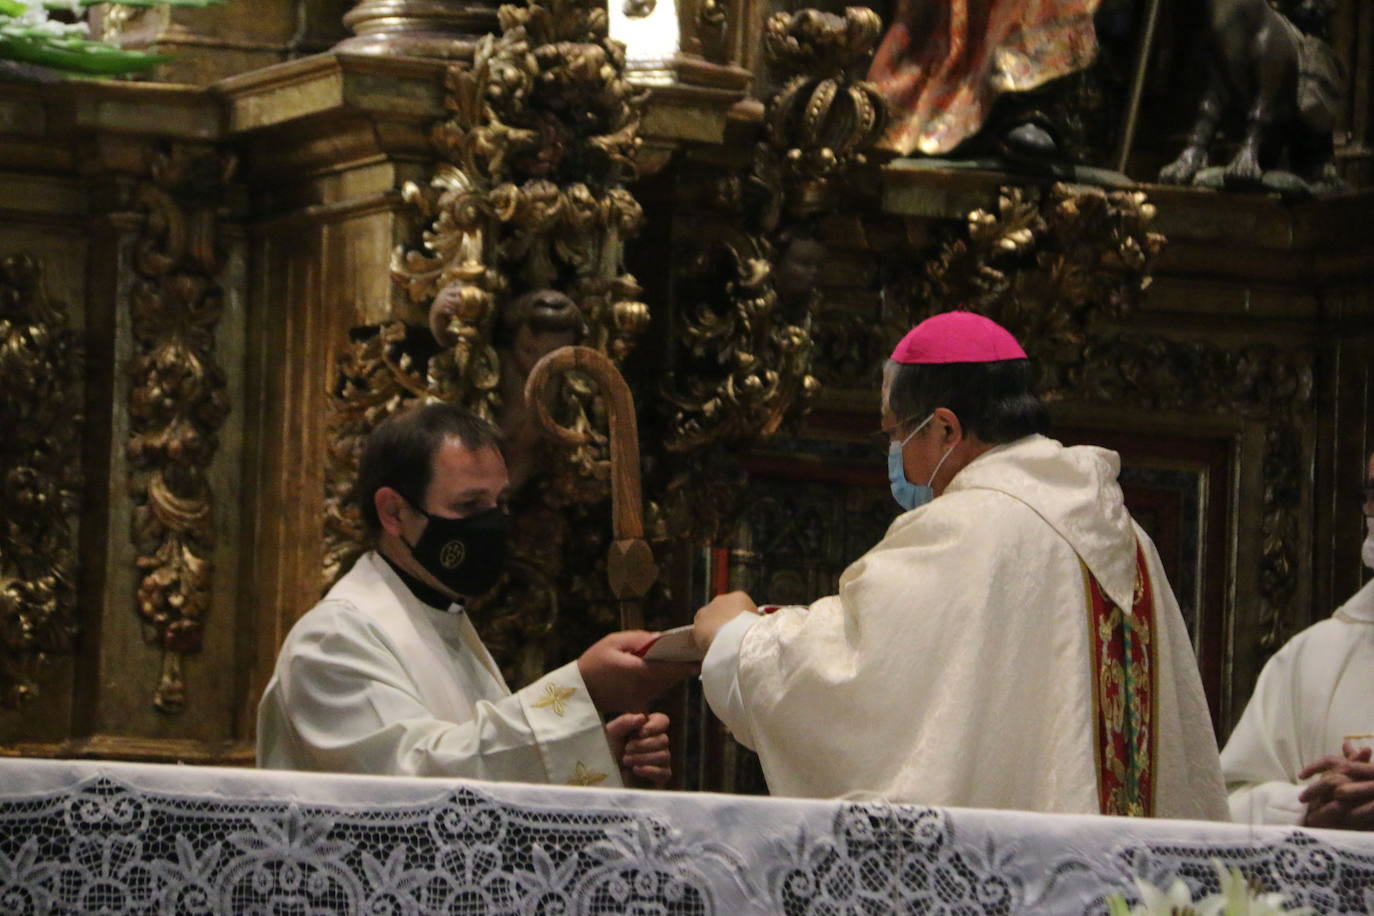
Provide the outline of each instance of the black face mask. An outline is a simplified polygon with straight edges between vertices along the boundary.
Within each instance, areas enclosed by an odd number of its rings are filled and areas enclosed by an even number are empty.
[[[501,508],[495,508],[464,518],[448,518],[431,514],[417,508],[429,521],[415,545],[406,543],[418,564],[446,587],[465,597],[477,597],[490,590],[502,574],[508,556],[507,539],[510,519]]]

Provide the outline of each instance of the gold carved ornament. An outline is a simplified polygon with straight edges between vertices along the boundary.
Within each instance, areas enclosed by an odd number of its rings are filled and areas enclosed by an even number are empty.
[[[0,707],[14,709],[35,698],[39,693],[38,673],[50,655],[70,653],[78,627],[74,531],[81,486],[79,440],[83,352],[78,333],[71,327],[66,306],[45,296],[42,264],[28,255],[0,258],[0,423],[0,560]]]
[[[881,33],[882,23],[875,11],[865,7],[848,7],[843,16],[808,9],[793,13],[775,13],[767,20],[763,36],[765,58],[782,88],[769,100],[766,113],[767,145],[781,157],[786,169],[807,184],[864,164],[866,152],[881,137],[887,122],[886,104],[877,86],[863,79]]]
[[[582,444],[567,450],[531,440],[522,391],[531,356],[566,343],[590,347],[619,364],[634,348],[650,318],[638,282],[623,267],[623,244],[638,230],[643,211],[625,186],[634,176],[645,93],[626,81],[624,47],[609,39],[605,6],[569,0],[500,8],[501,34],[482,39],[470,67],[455,65],[447,71],[447,116],[431,134],[438,163],[428,185],[406,184],[402,195],[424,222],[419,245],[394,252],[392,274],[412,302],[428,310],[427,330],[412,318],[356,330],[342,362],[331,415],[331,449],[327,474],[326,574],[331,577],[357,548],[362,528],[348,496],[363,438],[382,418],[407,405],[433,399],[460,403],[505,428],[517,496],[513,503],[512,571],[489,598],[471,608],[493,653],[529,672],[543,669],[542,645],[568,597],[592,602],[600,625],[615,620],[614,604],[606,592],[604,561],[585,561],[595,554],[607,495],[606,440],[588,434],[605,423],[602,399],[594,385],[574,372],[562,377],[550,407],[560,426],[586,434]]]
[[[870,9],[851,7],[842,16],[813,10],[773,14],[765,24],[764,56],[779,88],[766,101],[763,139],[757,146],[746,174],[727,174],[688,194],[697,200],[683,203],[697,222],[681,245],[684,255],[677,279],[680,313],[673,365],[660,381],[660,395],[666,406],[664,445],[673,471],[660,487],[656,533],[710,542],[724,535],[745,477],[729,454],[778,431],[788,419],[800,417],[821,387],[813,373],[813,329],[820,303],[814,289],[788,302],[778,277],[798,239],[818,245],[817,217],[844,208],[851,174],[866,163],[866,153],[882,135],[888,114],[878,88],[862,79],[879,37],[882,22]]]
[[[1230,350],[1208,342],[1089,329],[1095,319],[1120,317],[1136,307],[1150,285],[1152,267],[1166,240],[1151,229],[1156,210],[1141,191],[1117,192],[1057,184],[1046,190],[1003,188],[995,211],[978,209],[969,214],[963,232],[947,240],[925,264],[910,297],[924,306],[908,315],[907,322],[959,306],[988,315],[1011,329],[1036,359],[1047,399],[1068,398],[1160,410],[1256,418],[1265,422],[1264,487],[1259,582],[1263,651],[1275,651],[1299,626],[1303,615],[1296,605],[1303,454],[1303,418],[1313,410],[1313,354],[1308,349],[1255,345]]]
[[[132,535],[139,578],[135,600],[148,642],[162,650],[161,671],[152,704],[163,713],[180,713],[187,703],[182,657],[200,650],[211,596],[215,542],[214,499],[207,475],[218,446],[217,433],[229,412],[224,375],[215,358],[215,331],[223,311],[215,233],[219,200],[234,163],[222,154],[173,143],[167,150],[150,153],[149,176],[135,190],[135,204],[144,217],[133,255],[133,280],[129,295],[134,352],[128,365],[130,433],[127,449],[133,504]]]

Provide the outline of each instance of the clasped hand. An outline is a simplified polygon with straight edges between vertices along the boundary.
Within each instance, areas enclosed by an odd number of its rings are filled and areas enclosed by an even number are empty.
[[[1299,778],[1322,777],[1305,787],[1298,799],[1308,806],[1302,823],[1306,826],[1345,829],[1374,829],[1374,765],[1369,748],[1357,749],[1348,741],[1343,744],[1343,756],[1329,755],[1311,763],[1298,774]]]
[[[622,780],[627,787],[644,788],[664,788],[672,776],[668,734],[669,718],[661,713],[628,713],[617,717],[606,725],[605,729],[612,756],[621,768]]]

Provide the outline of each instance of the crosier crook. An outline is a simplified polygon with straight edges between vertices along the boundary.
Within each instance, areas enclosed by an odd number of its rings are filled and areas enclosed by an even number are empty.
[[[643,629],[641,600],[658,576],[652,552],[643,535],[638,435],[632,396],[626,382],[610,359],[599,351],[584,346],[565,346],[545,354],[532,368],[525,383],[525,401],[548,437],[573,448],[585,444],[588,435],[559,425],[549,413],[548,398],[553,392],[553,377],[574,370],[596,380],[607,399],[612,490],[613,541],[607,555],[609,585],[620,603],[621,629]]]

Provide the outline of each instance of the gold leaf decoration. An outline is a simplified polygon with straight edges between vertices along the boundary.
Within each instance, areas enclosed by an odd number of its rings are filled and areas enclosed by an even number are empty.
[[[978,311],[1020,331],[1020,337],[1044,349],[1042,365],[1060,364],[1082,347],[1090,321],[1100,317],[1119,317],[1138,304],[1150,282],[1150,269],[1165,245],[1165,237],[1150,230],[1156,211],[1141,192],[1108,192],[1095,188],[1057,183],[1046,189],[1002,187],[995,212],[980,209],[968,214],[965,235],[948,242],[925,266],[925,279],[917,299],[924,307],[911,320],[957,307]]]
[[[842,210],[853,171],[865,164],[867,151],[882,136],[888,113],[877,87],[862,78],[877,43],[881,23],[867,8],[848,8],[842,16],[813,10],[774,14],[766,23],[763,51],[780,89],[766,101],[764,141],[758,144],[746,174],[724,174],[687,189],[680,200],[683,212],[694,213],[694,224],[678,243],[683,251],[676,286],[680,303],[672,370],[659,384],[666,407],[664,447],[672,454],[669,476],[658,492],[657,536],[713,540],[727,530],[744,476],[728,455],[803,415],[821,386],[813,372],[815,328],[820,303],[815,284],[792,281],[799,258],[823,260],[820,238],[817,214]],[[712,492],[714,500],[693,499],[687,494]]]
[[[78,628],[74,537],[81,479],[78,435],[83,354],[78,334],[71,328],[66,307],[44,294],[42,265],[30,255],[12,255],[0,261],[0,417],[0,563],[0,706],[13,709],[33,699],[39,693],[38,672],[50,655],[69,653]]]
[[[187,702],[181,657],[201,649],[205,616],[209,610],[215,541],[214,500],[207,474],[218,446],[217,433],[229,411],[223,373],[215,359],[215,331],[223,311],[222,294],[216,278],[215,227],[219,201],[234,163],[220,153],[175,144],[150,155],[149,178],[138,185],[134,201],[145,217],[134,253],[134,278],[129,295],[134,352],[128,366],[131,383],[129,399],[130,437],[127,447],[133,504],[132,535],[139,575],[136,603],[148,642],[162,652],[161,672],[152,704],[163,713],[180,713]]]
[[[784,168],[805,182],[839,174],[865,162],[865,152],[881,137],[887,121],[886,103],[876,85],[862,79],[881,34],[881,20],[874,11],[865,7],[848,7],[843,16],[811,9],[790,13],[775,13],[767,20],[763,37],[766,59],[783,88],[769,100],[766,116],[769,146],[781,157]]]

